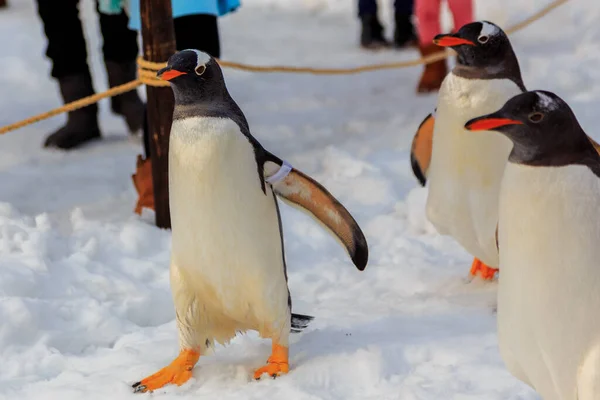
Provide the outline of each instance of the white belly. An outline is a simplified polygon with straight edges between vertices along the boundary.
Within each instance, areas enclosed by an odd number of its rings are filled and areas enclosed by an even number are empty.
[[[194,299],[206,324],[217,326],[230,325],[231,329],[245,329],[268,330],[273,323],[284,319],[288,311],[288,291],[284,273],[282,247],[274,196],[267,184],[265,194],[261,188],[252,146],[231,120],[216,118],[198,118],[175,121],[171,132],[169,158],[169,178],[172,231],[172,265],[178,269],[186,286],[193,291]]]
[[[600,366],[598,347],[600,343],[600,227],[598,222],[600,191],[598,181],[586,167],[578,166],[547,168],[520,166],[509,163],[505,172],[500,199],[499,217],[500,275],[498,293],[498,330],[500,350],[507,367],[517,377],[530,385],[541,394],[544,400],[577,400],[579,391],[579,400],[599,398]]]
[[[456,240],[471,254],[491,266],[497,266],[498,262],[495,238],[499,189],[503,172],[512,144],[506,137],[494,132],[471,132],[464,129],[465,123],[470,119],[496,111],[502,107],[508,99],[521,92],[516,84],[508,80],[474,80],[462,78],[450,73],[444,81],[440,91],[433,136],[432,157],[429,171],[428,182],[427,216],[439,233],[452,236]]]

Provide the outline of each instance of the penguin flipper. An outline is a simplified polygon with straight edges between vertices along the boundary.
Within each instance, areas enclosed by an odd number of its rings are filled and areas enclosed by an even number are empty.
[[[411,147],[410,160],[413,173],[421,185],[422,186],[426,186],[427,174],[431,158],[432,148],[433,131],[435,120],[435,112],[426,115],[428,116],[420,124],[414,136]]]
[[[597,152],[600,154],[600,144],[598,144],[595,140],[588,136],[588,138]]]
[[[368,247],[365,236],[357,223],[344,206],[320,184],[308,176],[286,164],[281,159],[269,153],[263,165],[265,181],[270,184],[276,195],[290,206],[298,208],[312,216],[315,220],[321,223],[346,249],[356,267],[361,271],[365,269],[368,261]],[[288,174],[280,174],[282,170]]]

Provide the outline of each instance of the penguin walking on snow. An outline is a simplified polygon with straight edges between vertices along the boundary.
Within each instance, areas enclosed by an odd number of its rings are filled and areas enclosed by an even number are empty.
[[[414,137],[411,150],[411,165],[413,172],[423,187],[428,181],[427,217],[440,233],[452,236],[475,258],[471,267],[470,276],[478,275],[485,280],[493,279],[498,269],[498,254],[496,244],[497,212],[498,196],[501,179],[512,145],[505,137],[474,135],[464,130],[464,123],[473,117],[495,111],[513,96],[526,91],[522,78],[518,61],[508,37],[500,27],[488,21],[480,21],[464,25],[456,34],[437,35],[434,41],[437,45],[454,49],[457,53],[456,66],[446,77],[439,92],[437,108],[422,121]],[[596,148],[600,150],[600,146],[589,138]]]
[[[511,140],[514,145],[509,157],[500,190],[498,239],[501,274],[498,290],[498,334],[500,351],[505,363],[512,374],[535,389],[546,400],[600,400],[600,245],[600,157],[586,136],[569,106],[555,94],[543,90],[521,94],[511,99],[499,111],[467,121],[466,129],[478,135],[501,135]]]
[[[325,226],[347,250],[355,266],[362,271],[366,266],[368,258],[367,242],[361,230],[349,212],[321,185],[269,152],[251,135],[246,118],[227,90],[220,67],[215,60],[205,53],[195,50],[183,50],[171,56],[166,67],[158,72],[158,76],[172,83],[175,103],[169,148],[169,185],[172,231],[172,251],[170,267],[171,287],[175,306],[180,348],[180,354],[169,366],[133,385],[136,392],[151,391],[170,383],[181,385],[192,376],[192,369],[205,350],[216,342],[226,344],[239,332],[254,330],[272,341],[272,353],[265,365],[255,371],[254,378],[259,379],[264,373],[274,377],[289,372],[288,353],[291,318],[291,300],[288,287],[280,216],[276,196],[308,213]]]
[[[470,133],[464,129],[465,122],[474,117],[495,111],[513,96],[525,91],[517,58],[509,40],[503,30],[491,22],[483,21],[466,24],[455,34],[437,35],[434,40],[437,45],[452,48],[457,52],[456,65],[443,81],[439,93],[433,130],[432,148],[427,180],[429,188],[426,206],[427,217],[441,234],[450,235],[471,254],[475,257],[471,270],[471,275],[479,274],[485,279],[493,279],[498,263],[498,251],[496,246],[497,207],[499,187],[505,164],[512,146],[508,139],[499,135],[482,135]]]

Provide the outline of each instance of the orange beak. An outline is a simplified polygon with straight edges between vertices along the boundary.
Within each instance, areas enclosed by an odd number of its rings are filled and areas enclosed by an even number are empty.
[[[471,41],[458,37],[448,34],[450,35],[438,35],[434,38],[433,43],[439,46],[444,47],[452,47],[462,45],[469,45],[474,46],[475,44]]]
[[[158,74],[159,78],[166,81],[169,81],[179,76],[184,75],[187,73],[175,70],[167,70],[163,72]]]
[[[506,118],[485,118],[480,119],[475,119],[468,122],[465,126],[466,129],[470,131],[483,131],[497,129],[497,128],[509,125],[520,125],[524,124],[520,121]]]

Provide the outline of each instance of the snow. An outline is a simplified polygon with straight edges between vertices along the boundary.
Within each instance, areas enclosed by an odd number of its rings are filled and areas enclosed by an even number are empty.
[[[294,311],[317,317],[304,332],[292,336],[290,374],[275,380],[251,381],[252,370],[266,361],[271,344],[252,333],[236,338],[231,345],[201,359],[190,382],[181,387],[170,386],[151,395],[133,395],[130,384],[168,364],[178,351],[168,272],[170,233],[152,226],[152,212],[139,217],[132,212],[137,197],[130,178],[142,144],[127,137],[124,123],[110,114],[108,101],[101,101],[101,123],[106,140],[69,153],[41,149],[44,136],[65,119],[62,115],[0,137],[0,399],[132,399],[140,396],[167,399],[262,399],[266,396],[305,400],[401,399],[406,400],[452,399],[533,400],[538,396],[506,371],[498,352],[494,313],[496,284],[466,279],[472,258],[450,238],[439,236],[425,218],[424,207],[427,190],[419,187],[409,168],[409,151],[412,137],[421,120],[435,107],[436,95],[414,96],[420,67],[345,76],[261,74],[224,70],[228,87],[248,118],[253,132],[265,147],[322,183],[355,215],[370,244],[370,261],[364,273],[356,270],[336,241],[302,213],[282,204],[287,260]],[[418,56],[414,50],[367,53],[358,49],[354,3],[346,0],[247,0],[237,13],[220,20],[223,58],[240,62],[333,67],[412,59]],[[569,3],[512,37],[527,88],[552,90],[568,102],[591,137],[598,138],[593,125],[600,98],[598,59],[600,52],[600,3],[591,0]],[[32,1],[9,0],[10,7],[0,11],[1,64],[0,127],[60,105],[57,88],[50,76],[42,27]],[[499,4],[477,0],[477,18],[490,20],[506,28],[545,6],[547,0],[507,0]],[[81,6],[97,91],[106,88],[94,2],[83,0]],[[383,19],[391,35],[391,2],[381,2]],[[547,35],[558,26],[561,35]]]

